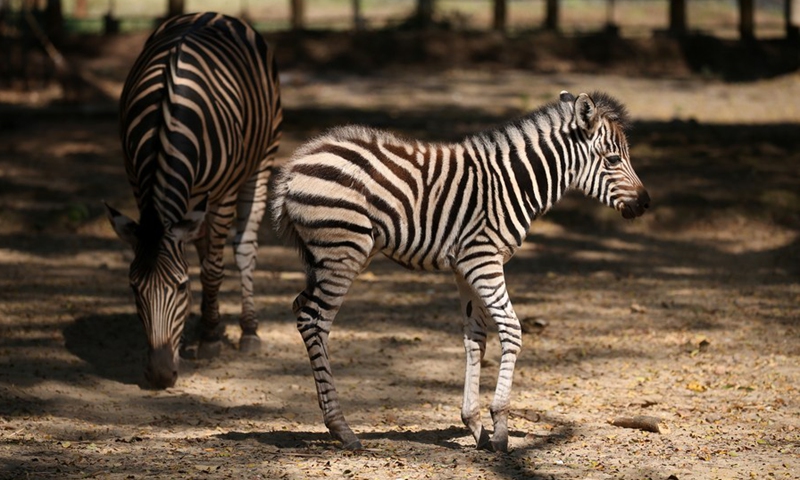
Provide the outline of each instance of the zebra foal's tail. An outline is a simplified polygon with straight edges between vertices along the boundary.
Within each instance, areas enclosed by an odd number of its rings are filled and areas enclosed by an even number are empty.
[[[288,213],[286,206],[286,197],[288,193],[288,185],[291,172],[288,163],[277,169],[272,176],[268,190],[270,198],[268,208],[271,215],[273,227],[280,239],[286,244],[295,247],[301,255],[301,259],[306,267],[310,266],[314,262],[311,253],[305,246],[297,231],[293,222]]]

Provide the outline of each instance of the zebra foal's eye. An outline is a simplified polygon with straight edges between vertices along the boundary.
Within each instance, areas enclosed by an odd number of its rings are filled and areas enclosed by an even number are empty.
[[[621,157],[618,155],[612,155],[607,157],[606,156],[606,161],[607,165],[612,166],[619,164],[621,161]]]
[[[182,293],[186,291],[188,287],[188,280],[187,280],[178,285],[178,291]]]

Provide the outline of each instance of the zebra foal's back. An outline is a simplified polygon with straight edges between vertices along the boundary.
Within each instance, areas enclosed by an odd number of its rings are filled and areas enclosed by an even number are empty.
[[[293,230],[314,224],[319,236],[324,236],[323,229],[344,230],[363,233],[359,245],[347,245],[368,256],[379,251],[398,263],[410,269],[437,270],[448,266],[447,256],[457,242],[466,209],[460,208],[462,202],[471,198],[474,209],[477,191],[471,191],[474,186],[474,166],[463,157],[463,149],[456,145],[408,141],[388,132],[362,127],[347,126],[334,129],[301,147],[281,170],[275,185],[272,208],[278,230],[292,235]],[[292,216],[281,213],[285,208],[292,209]],[[301,241],[301,251],[311,254]],[[302,209],[291,206],[302,205]]]
[[[129,274],[138,313],[147,333],[149,348],[145,376],[153,387],[166,388],[175,384],[183,329],[190,307],[189,277],[184,245],[193,241],[200,257],[203,292],[199,329],[199,356],[218,355],[222,338],[217,295],[223,278],[223,249],[228,233],[235,223],[234,247],[236,263],[241,275],[242,302],[240,350],[251,351],[259,347],[252,288],[257,246],[257,231],[266,208],[267,184],[280,138],[282,116],[278,79],[273,53],[262,37],[243,21],[217,13],[201,13],[172,18],[160,26],[150,37],[128,76],[121,98],[120,130],[126,169],[139,211],[138,223],[109,207],[108,216],[117,233],[133,247],[135,255]]]

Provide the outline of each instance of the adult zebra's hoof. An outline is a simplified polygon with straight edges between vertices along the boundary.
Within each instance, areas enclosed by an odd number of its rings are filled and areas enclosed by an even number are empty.
[[[240,339],[239,346],[239,351],[242,353],[259,353],[261,350],[261,341],[257,334],[243,334]]]
[[[491,440],[491,451],[503,453],[508,453],[508,440],[509,439],[505,438],[500,440]]]
[[[220,355],[222,347],[222,342],[221,340],[206,342],[208,341],[201,341],[197,351],[197,359],[208,359],[217,357]]]

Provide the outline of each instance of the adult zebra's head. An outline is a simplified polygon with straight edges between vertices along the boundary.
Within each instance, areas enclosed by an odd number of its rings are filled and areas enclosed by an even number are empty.
[[[191,297],[188,267],[185,257],[185,244],[198,236],[205,216],[205,200],[201,206],[188,214],[185,219],[174,224],[164,223],[154,209],[144,210],[138,223],[107,205],[108,218],[119,237],[131,245],[135,254],[129,270],[130,285],[134,294],[138,317],[143,324],[149,345],[144,377],[154,389],[173,387],[177,379],[181,338],[185,322],[189,314]]]
[[[582,92],[577,98],[565,91],[560,96],[561,101],[573,104],[574,119],[582,138],[584,148],[581,152],[583,158],[577,174],[575,185],[587,195],[597,199],[608,206],[620,212],[624,218],[631,219],[642,215],[649,207],[650,197],[631,165],[625,129],[629,120],[625,107],[615,99],[603,93],[588,95]]]

